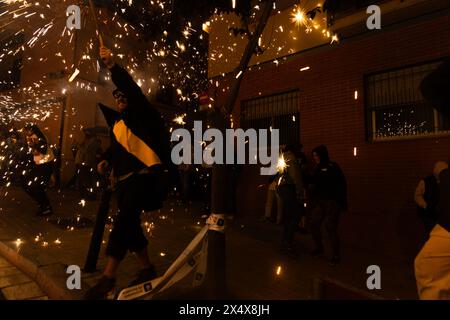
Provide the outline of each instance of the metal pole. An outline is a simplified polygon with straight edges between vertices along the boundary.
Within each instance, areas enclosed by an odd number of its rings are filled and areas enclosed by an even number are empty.
[[[91,273],[96,271],[96,267],[100,251],[103,238],[104,230],[109,210],[109,206],[112,194],[111,188],[107,188],[102,192],[100,204],[96,220],[94,227],[88,252],[84,268],[84,272]]]

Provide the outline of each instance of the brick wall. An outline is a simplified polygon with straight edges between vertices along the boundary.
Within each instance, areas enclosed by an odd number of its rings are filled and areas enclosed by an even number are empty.
[[[418,180],[423,176],[429,174],[435,161],[450,159],[450,137],[407,140],[378,143],[366,142],[364,98],[364,75],[370,73],[427,61],[450,55],[450,15],[431,18],[418,20],[343,41],[337,45],[322,47],[300,54],[277,67],[273,64],[261,66],[260,70],[250,70],[244,76],[235,111],[235,119],[239,118],[239,105],[242,100],[286,91],[295,88],[300,90],[299,108],[301,125],[301,139],[308,155],[314,147],[320,144],[328,145],[332,159],[340,164],[348,178],[350,210],[343,217],[340,230],[344,243],[361,246],[370,250],[381,250],[394,255],[401,254],[411,259],[417,251],[424,236],[421,224],[417,217],[413,200],[413,193]],[[258,176],[257,168],[249,166],[243,169],[238,191],[238,215],[263,215],[265,192],[255,189],[259,183],[265,182],[265,178]],[[216,100],[219,104],[227,94],[222,90],[230,84],[230,79],[222,79],[216,91]],[[358,147],[358,156],[353,156],[353,147]],[[353,99],[355,90],[360,94],[358,100]],[[300,72],[303,66],[309,66],[311,70]]]

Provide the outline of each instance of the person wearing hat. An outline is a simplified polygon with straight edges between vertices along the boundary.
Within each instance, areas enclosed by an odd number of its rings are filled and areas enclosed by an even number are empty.
[[[170,163],[170,135],[160,114],[149,102],[137,84],[126,70],[114,62],[111,51],[105,47],[100,47],[100,56],[110,71],[112,80],[117,88],[113,92],[117,107],[117,111],[100,105],[111,131],[111,144],[104,154],[102,160],[97,167],[99,174],[104,174],[108,168],[112,168],[113,176],[117,182],[116,188],[118,205],[118,210],[109,239],[106,251],[108,258],[102,277],[97,284],[88,290],[85,295],[87,300],[103,299],[114,289],[118,267],[128,251],[135,253],[143,268],[137,275],[136,279],[130,285],[138,284],[156,278],[156,271],[149,259],[147,250],[148,242],[142,229],[140,215],[142,211],[152,211],[162,208],[162,204],[167,191],[165,187],[165,169]]]

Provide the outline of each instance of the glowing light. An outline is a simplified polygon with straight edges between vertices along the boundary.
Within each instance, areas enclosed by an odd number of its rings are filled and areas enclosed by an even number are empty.
[[[180,116],[177,116],[174,120],[173,118],[173,122],[174,122],[180,125],[184,125],[187,123],[184,120],[184,115]]]
[[[354,99],[357,100],[358,98],[358,93],[357,89],[354,93]]]
[[[208,21],[202,24],[202,30],[207,33],[211,32],[210,31],[210,25],[211,25],[209,21]]]
[[[310,67],[308,66],[306,67],[304,67],[300,69],[301,72],[305,71],[310,70]]]
[[[306,16],[305,12],[301,9],[300,8],[296,8],[292,14],[292,22],[293,22],[298,26],[303,25],[301,24],[305,25],[307,20],[306,21]]]
[[[80,71],[79,69],[75,69],[74,73],[73,73],[69,79],[69,83],[73,82],[74,79],[79,75]]]
[[[281,275],[282,269],[281,265],[280,267],[279,265],[276,270],[276,274],[277,276]]]
[[[277,168],[280,173],[284,172],[287,166],[287,164],[286,163],[283,155],[281,155],[278,160],[277,167]]]
[[[353,154],[356,158],[357,155],[357,147],[354,147]]]
[[[338,42],[339,42],[339,37],[337,35],[333,35],[332,38],[332,39],[331,43]]]

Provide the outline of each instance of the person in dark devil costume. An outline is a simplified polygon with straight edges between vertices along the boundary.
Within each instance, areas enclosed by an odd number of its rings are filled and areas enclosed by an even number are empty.
[[[100,47],[100,55],[103,61],[110,71],[113,83],[118,87],[113,93],[118,108],[118,112],[104,106],[100,106],[111,130],[111,145],[104,155],[98,166],[99,173],[104,174],[109,166],[113,169],[113,176],[117,182],[116,188],[118,205],[118,211],[106,250],[108,260],[102,276],[98,283],[86,292],[85,298],[89,300],[98,299],[103,299],[113,290],[119,265],[128,251],[134,252],[140,261],[142,268],[132,285],[147,281],[156,277],[156,271],[148,256],[147,250],[148,242],[142,229],[140,216],[143,211],[152,211],[162,208],[162,203],[167,192],[165,186],[167,167],[170,163],[170,139],[163,120],[159,112],[150,104],[140,88],[125,69],[114,63],[111,51],[105,47]]]

